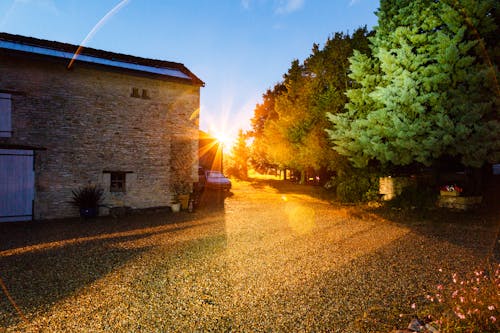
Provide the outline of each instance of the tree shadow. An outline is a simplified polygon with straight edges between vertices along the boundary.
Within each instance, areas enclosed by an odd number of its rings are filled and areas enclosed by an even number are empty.
[[[64,240],[89,237],[142,230],[153,228],[175,223],[184,223],[192,220],[193,216],[187,213],[174,214],[165,210],[160,211],[142,212],[138,212],[115,218],[110,216],[100,217],[90,219],[72,218],[52,220],[0,223],[0,253],[6,250],[45,243],[56,242]]]
[[[117,237],[109,239],[99,239],[40,250],[27,251],[22,253],[0,256],[0,271],[1,277],[12,298],[23,311],[30,313],[35,310],[54,303],[68,296],[84,286],[88,285],[116,269],[135,257],[148,250],[148,247],[141,247],[130,249],[126,249],[113,246],[116,242],[132,241],[149,236],[146,234]],[[0,300],[0,323],[5,324],[17,320],[13,306],[2,293]]]
[[[492,209],[485,207],[470,211],[457,211],[441,208],[437,208],[425,210],[395,209],[387,206],[375,207],[362,206],[351,209],[351,213],[355,217],[366,219],[382,219],[409,228],[413,232],[440,241],[445,241],[450,243],[475,252],[479,252],[483,258],[496,261],[500,261],[500,249],[498,236],[500,231],[500,212],[496,209]]]
[[[283,275],[276,271],[277,276],[283,276],[283,284],[273,288],[271,293],[262,292],[262,296],[257,300],[251,301],[259,307],[248,306],[243,302],[237,304],[238,318],[240,327],[251,327],[265,316],[269,323],[276,323],[280,325],[271,329],[279,331],[295,331],[299,329],[310,331],[322,331],[326,329],[337,332],[388,332],[398,327],[405,328],[416,311],[409,306],[416,302],[419,310],[429,303],[425,295],[437,292],[437,285],[452,286],[451,274],[456,272],[461,276],[477,268],[473,265],[480,265],[484,248],[476,248],[472,251],[461,244],[449,244],[446,239],[437,239],[412,229],[405,235],[379,247],[338,265],[335,264],[335,253],[344,254],[348,257],[358,250],[355,245],[357,241],[367,237],[378,226],[374,226],[332,245],[330,249],[326,250],[319,245],[310,249],[307,261],[290,265],[295,271],[291,274],[277,262],[273,264],[277,271],[283,270]],[[480,243],[482,235],[478,234],[470,235],[467,241]],[[319,273],[308,270],[308,266],[321,268]],[[332,253],[332,259],[321,262],[328,257],[327,250]],[[258,288],[266,289],[262,287],[267,281],[262,281]],[[258,327],[263,331],[268,327]]]
[[[224,234],[222,240],[207,241],[208,237],[203,235],[188,233],[186,237],[182,237],[177,240],[169,235],[196,227],[204,227],[208,225],[221,224],[221,216],[217,214],[200,222],[152,227],[119,234],[114,233],[109,235],[101,234],[95,237],[74,239],[52,243],[44,243],[42,238],[34,246],[23,248],[18,248],[0,253],[0,277],[3,281],[10,295],[22,312],[29,317],[34,313],[48,311],[53,304],[74,294],[78,291],[120,268],[144,253],[166,244],[165,240],[172,240],[177,251],[199,255],[203,254],[210,243],[224,244],[225,240]],[[0,327],[11,327],[17,325],[21,319],[17,314],[15,309],[4,293],[0,291]],[[57,232],[57,225],[51,225],[53,232]],[[161,255],[169,256],[169,249]],[[150,269],[156,269],[153,264]]]

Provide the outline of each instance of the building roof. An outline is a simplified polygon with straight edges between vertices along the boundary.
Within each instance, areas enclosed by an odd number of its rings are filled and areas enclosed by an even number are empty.
[[[157,75],[161,77],[167,77],[196,85],[204,86],[204,82],[195,75],[181,63],[172,62],[161,60],[151,59],[111,52],[64,43],[5,33],[0,33],[0,50],[8,50],[22,53],[68,60],[68,70],[71,65],[81,63],[91,63],[121,69]]]

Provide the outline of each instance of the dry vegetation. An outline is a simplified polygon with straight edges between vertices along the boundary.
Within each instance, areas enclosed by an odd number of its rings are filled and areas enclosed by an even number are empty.
[[[4,293],[0,293],[0,332],[36,331],[47,332],[73,332],[106,331],[115,332],[272,331],[387,332],[395,328],[405,328],[414,313],[432,305],[427,295],[434,294],[437,285],[452,286],[451,274],[467,274],[483,267],[488,257],[498,264],[497,215],[484,212],[453,214],[436,211],[428,216],[365,206],[343,206],[332,202],[321,188],[267,181],[235,182],[232,195],[222,204],[199,210],[193,214],[152,213],[115,219],[102,217],[94,221],[67,220],[42,223],[0,224],[0,277],[26,319],[19,315]]]

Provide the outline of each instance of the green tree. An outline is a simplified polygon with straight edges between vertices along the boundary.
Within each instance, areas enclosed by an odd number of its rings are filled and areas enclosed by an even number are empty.
[[[299,170],[304,176],[304,171],[312,168],[318,171],[338,166],[335,162],[343,159],[334,151],[329,148],[329,139],[324,130],[329,124],[326,115],[327,111],[337,110],[341,111],[347,101],[344,93],[353,81],[347,76],[349,69],[348,59],[352,54],[354,46],[368,52],[368,32],[366,27],[357,30],[352,36],[342,33],[337,33],[326,41],[324,47],[320,48],[318,44],[313,44],[312,53],[302,64],[297,60],[293,61],[289,70],[284,76],[283,80],[272,92],[268,91],[264,96],[264,102],[256,107],[254,117],[252,121],[254,139],[253,148],[253,160],[263,159],[282,168],[289,168]]]
[[[492,40],[491,35],[498,32],[494,19],[497,3],[489,0],[465,0],[461,1],[445,0],[382,0],[378,14],[379,24],[371,41],[372,57],[356,52],[350,59],[351,78],[355,85],[347,91],[348,102],[344,113],[331,112],[328,117],[334,126],[328,132],[336,151],[350,158],[354,165],[361,167],[376,159],[383,164],[406,165],[414,163],[430,165],[445,156],[457,156],[465,166],[480,167],[486,161],[494,162],[500,160],[500,127],[498,109],[499,98],[498,88],[495,84],[496,71],[489,61],[487,40]]]
[[[254,112],[254,116],[251,120],[252,130],[247,134],[254,139],[250,149],[250,162],[255,170],[264,173],[269,169],[277,167],[276,163],[270,158],[266,148],[267,146],[266,142],[268,141],[265,135],[265,129],[271,121],[275,120],[278,116],[274,110],[276,97],[285,90],[282,83],[277,83],[273,89],[268,89],[264,95],[262,103],[256,105]]]
[[[229,165],[227,168],[227,173],[230,175],[240,179],[247,179],[248,177],[249,149],[246,142],[247,136],[241,128],[238,133],[237,141],[231,150],[231,157]]]

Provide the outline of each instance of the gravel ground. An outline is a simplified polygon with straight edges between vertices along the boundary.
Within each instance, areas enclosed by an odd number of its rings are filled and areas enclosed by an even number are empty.
[[[435,285],[449,282],[452,272],[466,273],[482,265],[497,243],[497,214],[454,214],[441,218],[438,213],[430,217],[407,217],[396,212],[357,206],[342,206],[321,198],[322,189],[262,182],[234,184],[233,194],[220,205],[199,210],[193,214],[151,213],[114,219],[102,218],[92,221],[69,220],[40,223],[0,224],[0,277],[25,318],[18,314],[4,293],[0,293],[0,332],[101,332],[349,332],[390,332],[394,327],[405,328],[413,314],[410,303],[425,303],[425,295],[435,290]]]

